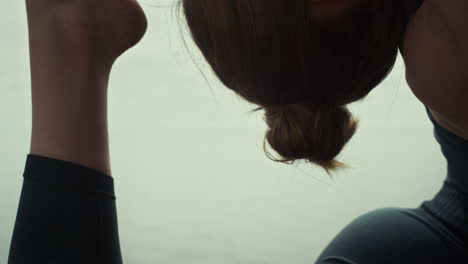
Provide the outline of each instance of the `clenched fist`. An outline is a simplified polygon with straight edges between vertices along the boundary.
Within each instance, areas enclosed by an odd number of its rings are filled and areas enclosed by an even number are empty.
[[[112,65],[115,60],[126,51],[138,43],[145,34],[147,27],[147,19],[139,3],[135,0],[26,0],[31,48],[43,48],[45,53],[48,46],[52,56],[75,56],[108,66]]]

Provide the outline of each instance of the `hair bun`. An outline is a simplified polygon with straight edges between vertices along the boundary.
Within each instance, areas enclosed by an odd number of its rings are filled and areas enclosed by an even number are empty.
[[[265,120],[269,128],[266,134],[266,139],[272,148],[284,158],[279,160],[273,159],[266,153],[271,160],[290,164],[299,159],[304,159],[308,162],[314,163],[324,168],[330,176],[329,171],[344,168],[349,168],[349,166],[334,159],[341,151],[355,133],[357,128],[358,121],[352,118],[351,112],[344,106],[323,105],[319,106],[300,103],[281,106],[269,107],[265,107]]]

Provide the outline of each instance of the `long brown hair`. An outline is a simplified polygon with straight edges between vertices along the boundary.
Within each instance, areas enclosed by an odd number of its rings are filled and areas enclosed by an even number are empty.
[[[330,171],[351,167],[334,159],[357,131],[358,120],[354,119],[346,105],[363,99],[389,75],[393,68],[398,54],[398,47],[405,29],[403,10],[399,1],[381,0],[354,0],[356,6],[337,17],[320,17],[320,10],[315,10],[310,4],[311,0],[179,0],[176,6],[178,12],[182,8],[192,38],[215,74],[224,85],[249,102],[260,106],[252,111],[266,110],[264,118],[269,128],[264,138],[283,159],[273,159],[265,152],[270,160],[291,164],[296,160],[303,159],[323,167],[330,177]]]

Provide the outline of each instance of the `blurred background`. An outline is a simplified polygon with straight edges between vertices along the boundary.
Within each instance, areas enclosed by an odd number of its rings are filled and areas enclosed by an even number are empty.
[[[446,174],[446,162],[433,135],[433,128],[423,106],[406,84],[404,63],[400,55],[391,75],[363,101],[349,106],[353,114],[360,119],[358,131],[337,159],[355,168],[336,172],[332,181],[323,169],[304,162],[287,165],[269,160],[263,151],[263,140],[267,127],[262,118],[263,110],[251,115],[249,111],[257,107],[241,100],[217,80],[189,37],[184,20],[178,24],[173,1],[147,1],[140,2],[148,17],[149,27],[143,40],[117,60],[112,71],[109,86],[109,129],[112,173],[115,183],[120,241],[124,263],[219,264],[298,264],[313,263],[333,237],[356,217],[372,210],[385,207],[418,207],[423,200],[431,199],[441,187]],[[23,181],[22,175],[29,150],[31,130],[31,101],[28,36],[25,1],[10,1],[0,9],[2,42],[0,53],[0,79],[2,91],[0,109],[1,128],[0,133],[1,158],[0,173],[0,263],[6,263]],[[269,152],[278,157],[269,146]],[[184,38],[189,50],[183,45]]]

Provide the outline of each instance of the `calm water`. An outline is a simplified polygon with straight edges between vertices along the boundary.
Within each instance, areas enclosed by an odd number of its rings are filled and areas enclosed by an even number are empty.
[[[356,169],[337,173],[333,184],[324,171],[309,164],[287,165],[270,161],[263,152],[262,145],[267,126],[261,118],[262,113],[248,114],[255,106],[239,100],[212,75],[200,54],[185,33],[187,43],[197,63],[207,78],[207,83],[182,44],[174,9],[152,7],[155,3],[141,1],[149,20],[148,32],[142,41],[118,60],[112,71],[109,92],[109,127],[112,168],[117,198],[120,240],[125,263],[218,264],[313,263],[324,248],[343,227],[359,215],[380,207],[417,207],[423,200],[432,198],[443,182],[446,163],[432,134],[432,126],[422,105],[407,86],[404,77],[404,66],[401,56],[389,78],[362,103],[351,105],[351,110],[361,120],[359,130],[338,158]],[[0,80],[2,84],[2,101],[0,107],[2,159],[0,193],[0,264],[6,262],[22,184],[22,175],[29,148],[31,128],[31,103],[26,11],[24,1],[12,1],[0,9],[0,31],[3,35],[0,53]]]

